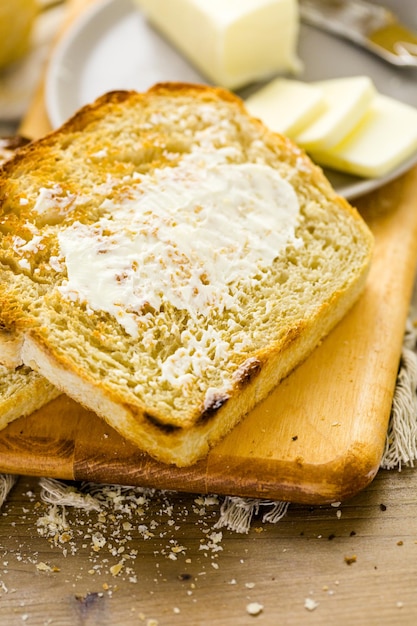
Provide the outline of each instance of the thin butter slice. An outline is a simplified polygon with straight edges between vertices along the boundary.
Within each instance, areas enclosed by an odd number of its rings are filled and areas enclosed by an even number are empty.
[[[298,0],[212,0],[134,0],[151,23],[172,43],[213,83],[231,89],[236,89],[254,81],[263,80],[278,73],[295,73],[301,65],[296,53],[299,30]]]
[[[319,164],[363,177],[379,177],[383,176],[417,151],[417,109],[381,94],[376,94],[365,116],[356,128],[336,146],[327,150],[317,150],[309,152],[313,159]]]
[[[324,101],[324,110],[311,124],[295,137],[295,141],[306,150],[319,150],[331,148],[344,139],[355,127],[360,121],[369,107],[376,92],[375,88],[370,78],[366,76],[356,76],[329,80],[315,83],[315,85],[322,90]]]
[[[272,131],[281,133],[293,137],[307,126],[320,114],[324,107],[323,93],[320,87],[299,81],[281,78],[277,78],[246,99],[245,104],[250,114],[262,120]]]

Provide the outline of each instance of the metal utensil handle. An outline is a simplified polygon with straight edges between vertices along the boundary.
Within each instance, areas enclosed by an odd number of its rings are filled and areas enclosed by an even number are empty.
[[[306,23],[349,40],[371,51],[389,62],[398,66],[410,66],[417,67],[417,37],[400,24],[392,12],[381,6],[361,0],[299,0],[300,12],[301,19]]]

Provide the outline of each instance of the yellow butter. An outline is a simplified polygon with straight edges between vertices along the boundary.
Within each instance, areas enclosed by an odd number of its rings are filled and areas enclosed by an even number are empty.
[[[323,91],[320,87],[299,81],[282,78],[277,78],[246,99],[245,103],[248,110],[252,115],[260,119],[272,130],[293,137],[303,130],[306,126],[313,122],[324,109]]]
[[[376,91],[371,79],[365,75],[328,80],[314,84],[323,91],[324,107],[322,113],[300,133],[295,136],[296,142],[307,150],[318,150],[327,149],[337,144],[354,129],[366,112],[370,105]]]
[[[195,65],[203,75],[215,84],[232,89],[236,89],[254,81],[265,79],[275,74],[296,72],[300,64],[296,54],[299,28],[298,0],[135,0],[151,23]]]
[[[313,159],[321,165],[344,171],[356,175],[364,177],[378,177],[383,176],[417,151],[417,109],[381,94],[376,94],[365,116],[350,134],[337,145],[326,150],[315,150],[310,152]]]

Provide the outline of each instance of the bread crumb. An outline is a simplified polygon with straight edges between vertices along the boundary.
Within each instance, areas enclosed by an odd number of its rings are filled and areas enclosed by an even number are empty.
[[[43,562],[40,562],[36,564],[36,569],[39,571],[44,571],[44,572],[48,571],[52,571],[52,567]]]
[[[121,562],[117,564],[110,567],[110,572],[113,576],[117,576],[121,571],[123,567],[123,562]]]
[[[345,555],[344,560],[347,565],[350,565],[356,562],[357,560],[356,554],[351,556],[346,556]]]
[[[264,607],[263,605],[257,602],[252,602],[248,604],[247,603],[246,610],[249,615],[256,616],[260,614],[263,611]]]
[[[308,597],[305,599],[304,606],[308,611],[312,611],[316,609],[319,605],[320,604],[313,599],[309,597]]]

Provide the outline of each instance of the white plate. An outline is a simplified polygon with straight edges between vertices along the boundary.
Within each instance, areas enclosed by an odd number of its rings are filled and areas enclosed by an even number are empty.
[[[52,127],[57,127],[83,105],[93,101],[97,97],[108,91],[123,89],[145,90],[157,82],[171,80],[187,82],[207,82],[186,60],[149,25],[131,0],[105,0],[94,5],[81,16],[69,30],[57,48],[48,69],[46,80],[46,104]],[[349,43],[302,24],[299,41],[299,54],[304,63],[305,69],[300,79],[308,81],[361,74],[370,76],[380,92],[412,105],[417,106],[417,70],[394,68],[383,61]],[[328,170],[326,174],[338,192],[350,199],[371,191],[402,174],[417,163],[417,152],[387,176],[376,179],[363,179]],[[400,3],[391,0],[392,7],[409,26],[417,28],[417,15],[412,6],[416,0],[404,0]],[[238,93],[243,97],[254,91],[255,85]]]

